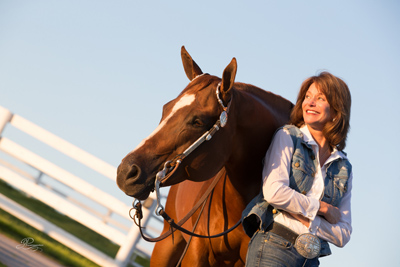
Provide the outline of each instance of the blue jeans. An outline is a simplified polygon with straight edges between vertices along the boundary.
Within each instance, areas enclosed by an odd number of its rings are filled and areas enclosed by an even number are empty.
[[[258,231],[253,236],[249,244],[246,261],[246,267],[314,267],[319,266],[319,262],[318,257],[310,260],[301,256],[290,242],[276,234],[262,231]]]

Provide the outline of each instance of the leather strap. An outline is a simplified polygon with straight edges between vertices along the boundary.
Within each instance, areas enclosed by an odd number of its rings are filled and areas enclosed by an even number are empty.
[[[294,232],[290,229],[278,223],[274,222],[273,222],[267,227],[266,232],[270,232],[280,236],[281,237],[285,239],[294,245],[296,240],[299,235]]]

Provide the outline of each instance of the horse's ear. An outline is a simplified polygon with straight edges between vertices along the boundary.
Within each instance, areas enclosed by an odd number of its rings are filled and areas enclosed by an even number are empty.
[[[220,89],[221,89],[222,98],[223,98],[225,103],[229,102],[230,100],[230,90],[234,84],[237,70],[237,62],[235,58],[233,58],[231,62],[229,64],[225,69],[222,76],[222,80]]]
[[[200,68],[192,58],[186,50],[184,46],[182,46],[181,51],[181,56],[184,69],[186,74],[189,79],[189,80],[193,80],[196,76],[203,74],[202,70]]]

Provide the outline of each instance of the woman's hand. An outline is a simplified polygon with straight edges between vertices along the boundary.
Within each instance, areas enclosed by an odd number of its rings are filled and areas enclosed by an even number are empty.
[[[325,202],[321,201],[320,202],[320,207],[318,212],[317,215],[324,217],[328,222],[332,224],[336,224],[340,221],[341,217],[341,213],[338,208],[331,205]]]

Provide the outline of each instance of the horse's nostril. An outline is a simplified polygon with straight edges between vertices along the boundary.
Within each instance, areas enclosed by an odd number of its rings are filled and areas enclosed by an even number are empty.
[[[139,177],[140,177],[141,170],[140,167],[134,164],[132,165],[131,166],[129,172],[128,172],[126,177],[127,179],[131,179],[135,180]]]
[[[137,180],[140,177],[141,171],[140,167],[135,164],[131,165],[126,164],[122,164],[118,167],[117,172],[117,183],[122,186],[123,185],[128,182],[133,182]]]

